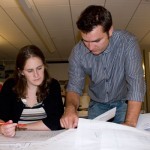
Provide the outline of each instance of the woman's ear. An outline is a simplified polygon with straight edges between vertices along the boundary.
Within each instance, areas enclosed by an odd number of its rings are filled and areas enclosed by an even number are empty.
[[[21,71],[18,67],[18,74],[22,75],[23,77],[24,75],[23,71]]]
[[[22,75],[24,76],[24,73],[22,71],[21,74]]]

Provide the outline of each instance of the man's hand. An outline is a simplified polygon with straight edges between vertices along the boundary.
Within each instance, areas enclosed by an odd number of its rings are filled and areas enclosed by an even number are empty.
[[[134,127],[136,127],[136,123],[128,121],[126,121],[122,124],[124,125]]]
[[[73,107],[67,107],[65,110],[65,112],[60,120],[60,123],[63,129],[64,128],[68,129],[71,128],[76,128],[78,124],[78,117],[77,110]]]
[[[131,100],[129,101],[128,102],[128,106],[126,116],[125,122],[123,124],[128,126],[135,127],[136,127],[136,126],[141,109],[142,103],[143,102],[133,101],[135,100]]]

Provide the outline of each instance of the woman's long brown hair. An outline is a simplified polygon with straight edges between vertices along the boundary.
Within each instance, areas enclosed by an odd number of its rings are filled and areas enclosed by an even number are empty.
[[[41,59],[45,67],[44,72],[44,79],[41,85],[38,86],[38,89],[36,94],[37,98],[38,103],[39,102],[43,101],[43,100],[46,96],[48,92],[48,84],[51,80],[51,78],[49,76],[48,72],[46,68],[46,63],[44,55],[40,49],[37,46],[33,45],[28,45],[23,47],[22,47],[19,52],[16,59],[16,65],[14,74],[15,82],[14,90],[16,94],[17,94],[19,98],[26,98],[26,91],[27,83],[26,79],[21,73],[24,68],[25,65],[27,60],[32,57],[37,57]]]

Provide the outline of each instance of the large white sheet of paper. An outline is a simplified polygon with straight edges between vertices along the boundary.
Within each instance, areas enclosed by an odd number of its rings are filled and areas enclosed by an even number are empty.
[[[54,132],[48,131],[17,131],[15,137],[6,137],[2,135],[0,135],[0,143],[13,143],[28,142],[39,142],[44,141],[50,138],[55,136],[60,133],[64,131],[60,130],[57,130],[59,131],[52,131]]]
[[[107,121],[115,116],[116,112],[116,107],[102,114],[95,118],[93,119],[96,120],[103,121]]]
[[[42,134],[38,131],[39,132],[33,131],[20,131],[18,132],[16,140],[13,139],[10,143],[8,139],[8,137],[6,144],[4,138],[0,143],[0,150],[42,150],[79,150],[150,150],[150,132],[144,131],[143,129],[145,129],[149,128],[149,116],[148,114],[140,115],[138,123],[137,128],[122,125],[109,122],[104,122],[111,118],[107,116],[114,116],[111,114],[115,114],[115,109],[114,109],[104,114],[106,115],[103,114],[96,119],[94,120],[85,119],[79,118],[78,128],[76,129],[62,130],[64,131],[48,132],[52,134],[50,134],[44,133],[42,130]],[[26,135],[22,135],[23,134],[21,132]]]
[[[33,143],[27,148],[24,150],[35,150],[33,149],[40,150],[51,150],[49,149],[56,150],[150,150],[150,136],[149,132],[139,130],[135,128],[108,122],[94,120],[84,119],[80,118],[79,121],[78,128],[76,129],[69,129],[69,130],[54,137],[42,143],[36,144]]]
[[[98,121],[94,121],[80,119],[78,126],[78,130],[77,134],[78,140],[76,141],[76,145],[78,145],[79,149],[77,150],[91,150],[89,149],[96,150],[149,150],[150,148],[150,133],[148,132],[139,130],[135,128],[122,125],[108,122]],[[94,147],[93,149],[91,148]]]
[[[30,143],[11,143],[7,144],[9,143],[5,144],[4,143],[2,144],[1,142],[0,146],[0,150],[23,150],[28,147],[29,147]]]
[[[30,145],[26,148],[23,150],[73,150],[77,149],[75,147],[76,135],[77,129],[70,129],[60,134],[55,136],[56,137],[51,138],[48,140],[44,142],[40,143],[36,144],[38,143],[31,143],[31,145]]]
[[[145,130],[150,131],[150,113],[145,113],[147,114],[140,114],[137,124],[136,128],[143,130]]]
[[[18,131],[16,132],[16,136],[12,138],[2,136],[1,134],[0,137],[0,150],[25,150],[23,149],[28,148],[31,143],[40,143],[44,142],[49,139],[56,136],[61,133],[65,131],[66,130],[61,130],[57,131]]]

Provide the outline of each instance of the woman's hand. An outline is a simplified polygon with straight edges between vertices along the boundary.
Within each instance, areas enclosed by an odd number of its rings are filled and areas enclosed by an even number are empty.
[[[7,137],[14,137],[15,136],[17,123],[13,123],[13,121],[12,120],[8,120],[10,121],[6,122],[2,125],[0,127],[1,134]]]

